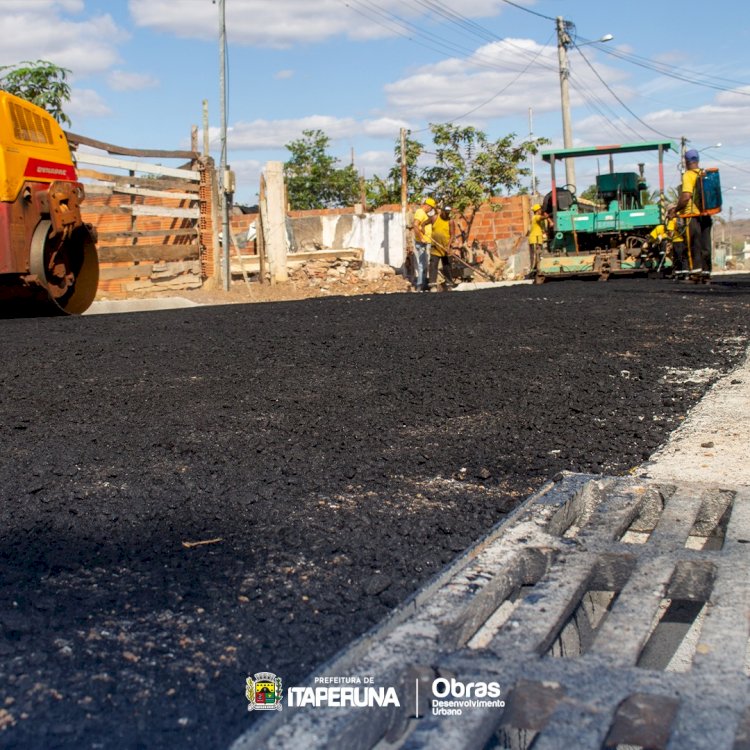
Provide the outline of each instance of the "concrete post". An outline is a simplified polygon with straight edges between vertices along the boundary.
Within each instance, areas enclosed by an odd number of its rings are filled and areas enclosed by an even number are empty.
[[[285,194],[283,172],[283,162],[267,162],[264,172],[265,178],[266,224],[263,228],[266,254],[271,282],[288,282],[286,230],[286,215]]]

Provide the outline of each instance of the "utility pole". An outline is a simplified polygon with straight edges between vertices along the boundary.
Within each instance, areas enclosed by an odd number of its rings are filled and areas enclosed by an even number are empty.
[[[568,56],[568,47],[573,46],[579,47],[584,45],[601,43],[610,41],[614,38],[612,34],[606,34],[599,39],[575,44],[569,33],[568,29],[575,27],[561,16],[556,18],[556,24],[558,43],[558,54],[560,82],[564,149],[573,148],[569,93],[569,86],[570,70]],[[566,183],[575,187],[576,183],[574,158],[565,159]]]
[[[229,256],[230,235],[229,226],[229,208],[227,191],[228,187],[227,146],[227,125],[226,42],[225,0],[219,0],[218,5],[219,9],[220,61],[219,65],[220,77],[221,140],[220,169],[220,202],[222,221],[222,278],[224,291],[229,291],[231,282]]]
[[[570,73],[567,49],[572,41],[567,31],[565,19],[561,16],[556,19],[558,46],[558,54],[560,83],[564,149],[572,148],[573,144],[570,109],[569,90],[569,77]],[[566,180],[567,184],[575,186],[575,171],[573,159],[565,159]]]
[[[682,135],[680,145],[680,157],[679,170],[683,175],[685,171],[685,163],[684,158],[687,147],[687,140],[689,139]]]
[[[401,177],[401,203],[402,225],[402,240],[404,256],[406,259],[407,247],[407,173],[406,148],[406,128],[400,128],[400,155]]]
[[[535,172],[535,158],[534,154],[531,154],[531,194],[532,202],[537,192]],[[529,140],[533,139],[533,112],[532,107],[529,107]]]

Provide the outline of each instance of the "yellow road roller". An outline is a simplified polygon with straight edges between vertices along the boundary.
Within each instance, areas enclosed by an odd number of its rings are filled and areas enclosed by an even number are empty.
[[[5,91],[0,91],[0,314],[79,314],[84,312],[94,300],[98,286],[99,268],[95,229],[82,221],[80,205],[84,198],[84,187],[79,181],[67,139],[56,120],[44,110]]]

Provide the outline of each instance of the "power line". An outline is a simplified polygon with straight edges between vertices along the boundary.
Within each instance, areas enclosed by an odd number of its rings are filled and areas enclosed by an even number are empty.
[[[641,139],[641,135],[627,123],[621,121],[612,108],[608,105],[599,97],[591,92],[584,86],[578,84],[577,80],[571,77],[571,84],[576,91],[586,103],[589,108],[602,119],[611,130],[624,140],[628,140],[630,136],[626,134],[623,128],[627,128],[636,139]]]
[[[528,13],[553,22],[557,20],[553,17],[547,16],[538,12],[534,11],[511,0],[503,0],[506,4]]]
[[[516,83],[519,79],[528,69],[535,62],[536,58],[527,63],[528,64],[515,78],[489,99],[460,116],[455,118],[451,122],[451,124],[472,114],[490,103]],[[551,37],[549,38],[545,46],[541,48],[537,54],[537,58],[543,53],[549,44]]]
[[[750,174],[750,169],[745,169],[734,164],[727,162],[715,157],[712,157],[711,160],[740,172],[747,174]]]
[[[514,72],[514,65],[500,66],[486,56],[478,54],[476,49],[468,48],[436,34],[424,31],[410,23],[405,19],[368,0],[351,0],[342,4],[389,31],[413,43],[431,50],[447,58],[447,51],[470,58],[475,66],[491,70],[505,72]],[[506,40],[499,38],[495,40],[517,50],[526,57],[535,60],[537,55]]]
[[[488,41],[498,41],[497,35],[467,17],[463,16],[449,8],[442,3],[435,0],[413,0],[416,4],[434,12],[438,15],[472,34],[474,34]]]
[[[649,130],[658,135],[671,140],[677,140],[676,136],[667,135],[649,125],[630,109],[624,102],[604,80],[585,55],[578,46],[574,44],[575,48],[598,79],[625,110],[642,125]]]
[[[624,53],[616,50],[601,48],[604,53],[659,74],[693,85],[699,86],[719,91],[730,92],[738,95],[750,97],[750,91],[742,91],[736,87],[721,85],[717,83],[711,83],[709,79],[720,80],[729,80],[716,78],[712,76],[703,76],[706,80],[698,80],[703,75],[694,71],[690,75],[677,73],[665,66],[651,62],[641,62],[642,58]],[[750,88],[750,84],[746,82],[735,82],[740,86],[746,86]]]

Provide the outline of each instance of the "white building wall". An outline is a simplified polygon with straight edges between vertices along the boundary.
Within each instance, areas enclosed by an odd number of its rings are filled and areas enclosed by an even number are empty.
[[[360,215],[355,216],[351,232],[346,240],[346,246],[353,248],[361,248],[364,252],[364,261],[373,263],[386,264],[399,269],[404,264],[405,256],[403,244],[403,225],[401,213],[386,212]]]

